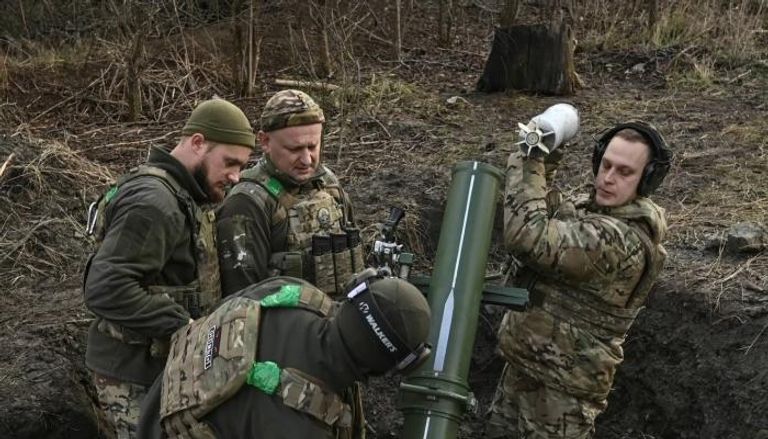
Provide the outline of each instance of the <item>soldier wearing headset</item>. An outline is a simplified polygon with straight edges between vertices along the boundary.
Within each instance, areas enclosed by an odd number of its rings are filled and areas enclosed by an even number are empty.
[[[658,130],[646,122],[630,121],[607,129],[596,142],[593,152],[594,191],[588,202],[581,205],[562,200],[560,193],[547,190],[557,166],[555,154],[513,152],[508,159],[504,208],[504,243],[520,267],[515,277],[516,285],[530,289],[532,308],[524,313],[508,311],[499,330],[500,350],[507,362],[498,386],[486,431],[488,438],[589,438],[593,435],[595,419],[605,408],[616,370],[623,359],[622,343],[662,268],[666,255],[662,243],[667,228],[664,213],[649,197],[662,182],[669,169],[673,153]]]

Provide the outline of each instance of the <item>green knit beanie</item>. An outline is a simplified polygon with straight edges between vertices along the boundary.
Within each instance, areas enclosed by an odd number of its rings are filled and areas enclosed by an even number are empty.
[[[224,99],[215,98],[201,103],[194,109],[181,132],[185,137],[198,133],[202,133],[207,140],[223,144],[238,145],[254,148],[256,144],[253,129],[248,119],[241,109]]]

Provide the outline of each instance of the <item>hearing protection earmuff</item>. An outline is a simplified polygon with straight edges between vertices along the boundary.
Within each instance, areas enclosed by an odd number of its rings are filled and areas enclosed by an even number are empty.
[[[650,195],[660,186],[669,170],[673,157],[673,153],[658,130],[650,124],[642,121],[631,121],[619,124],[609,129],[605,130],[595,142],[592,159],[593,173],[597,176],[601,162],[609,143],[616,133],[627,128],[637,131],[649,142],[652,152],[652,158],[645,167],[637,191],[638,195],[643,196]]]

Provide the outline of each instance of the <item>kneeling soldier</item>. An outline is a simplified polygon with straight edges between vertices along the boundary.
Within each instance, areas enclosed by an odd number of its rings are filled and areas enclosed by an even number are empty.
[[[308,438],[363,437],[360,405],[348,398],[357,381],[391,371],[409,370],[426,359],[430,351],[426,341],[430,323],[430,312],[426,300],[414,286],[398,278],[383,278],[371,268],[358,275],[346,288],[346,300],[336,302],[307,282],[296,278],[278,277],[247,287],[228,299],[209,316],[184,327],[174,335],[170,355],[163,374],[153,385],[142,408],[139,436],[145,438]]]

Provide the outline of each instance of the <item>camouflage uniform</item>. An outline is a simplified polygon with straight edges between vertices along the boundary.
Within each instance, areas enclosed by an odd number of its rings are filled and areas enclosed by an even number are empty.
[[[591,203],[581,206],[562,201],[556,192],[547,193],[547,179],[551,174],[541,158],[523,158],[522,153],[513,153],[508,161],[505,206],[505,243],[522,267],[517,284],[530,290],[532,308],[526,313],[507,312],[499,332],[501,351],[508,363],[503,374],[491,412],[487,437],[542,438],[588,438],[593,434],[595,417],[604,410],[616,369],[623,359],[622,343],[662,267],[666,254],[661,242],[667,229],[663,210],[647,198],[639,197],[623,207],[602,208]]]
[[[94,373],[93,380],[97,395],[100,409],[105,413],[113,426],[117,439],[127,439],[137,437],[137,426],[140,410],[140,405],[147,393],[147,387],[140,385],[113,379]]]
[[[359,232],[354,226],[353,212],[348,195],[341,187],[337,178],[328,168],[321,164],[314,175],[306,181],[299,183],[277,169],[266,155],[253,167],[243,172],[240,181],[232,190],[217,213],[217,230],[223,294],[227,295],[272,276],[285,275],[306,279],[325,292],[333,295],[353,273],[363,269],[362,247],[359,238]],[[270,131],[298,125],[324,122],[322,111],[306,94],[288,90],[277,94],[268,103],[262,118],[262,130]]]
[[[191,320],[208,312],[221,297],[214,232],[215,224],[212,212],[204,212],[198,205],[208,200],[206,193],[183,164],[164,149],[152,147],[146,163],[123,177],[100,199],[96,209],[89,211],[89,223],[98,245],[86,267],[84,279],[84,302],[95,317],[88,334],[85,363],[92,372],[100,404],[115,427],[119,438],[135,437],[139,405],[147,389],[163,369],[171,334]],[[217,121],[208,112],[230,116],[233,110],[241,113],[243,130],[220,138],[210,125],[201,129],[211,141],[234,140],[226,143],[254,147],[254,136],[247,119],[233,104],[213,99],[198,106],[182,132],[195,123]]]

